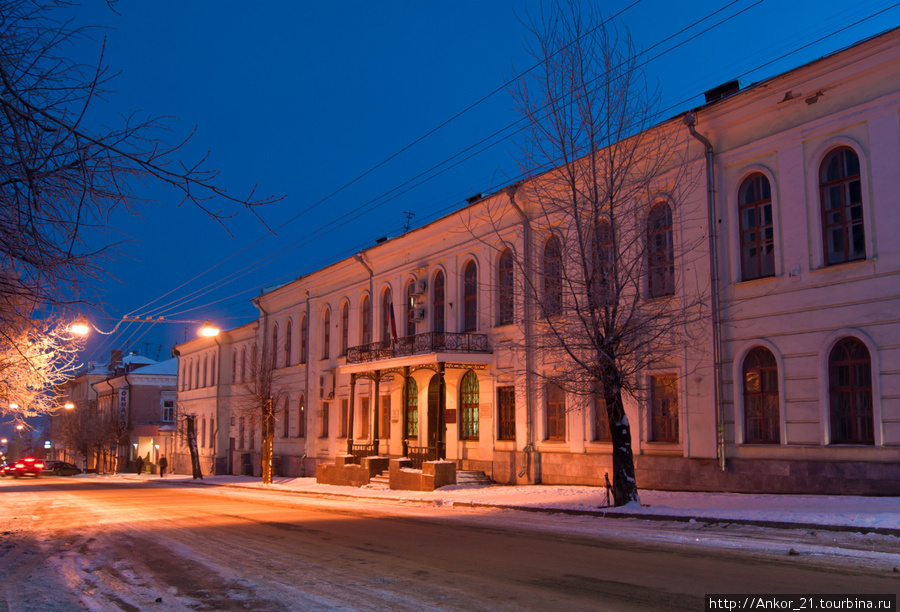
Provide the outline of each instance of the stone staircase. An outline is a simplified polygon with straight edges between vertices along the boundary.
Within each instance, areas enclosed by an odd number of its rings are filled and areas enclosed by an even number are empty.
[[[493,482],[483,471],[465,470],[457,470],[456,475],[456,484],[461,485],[490,486]],[[384,470],[379,474],[371,478],[369,482],[364,488],[377,489],[387,489],[390,487],[389,474],[389,470]]]
[[[456,480],[458,485],[473,485],[488,486],[493,484],[493,482],[483,471],[465,470],[457,470],[456,475]]]

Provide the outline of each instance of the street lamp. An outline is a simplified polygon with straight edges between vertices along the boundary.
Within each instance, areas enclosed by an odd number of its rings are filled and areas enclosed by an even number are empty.
[[[63,407],[67,410],[71,410],[75,408],[75,407],[74,403],[70,402],[66,402]]]
[[[68,331],[75,334],[84,336],[88,334],[90,329],[88,322],[82,317],[80,317],[70,325],[69,324]]]
[[[200,335],[204,337],[214,337],[218,335],[220,330],[212,324],[211,320],[206,320],[203,326],[200,330]]]

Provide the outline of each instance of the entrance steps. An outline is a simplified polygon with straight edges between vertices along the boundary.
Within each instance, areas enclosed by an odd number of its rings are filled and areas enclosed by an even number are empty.
[[[493,484],[493,482],[483,471],[469,470],[457,470],[456,475],[456,484],[461,485],[471,485],[488,486]]]

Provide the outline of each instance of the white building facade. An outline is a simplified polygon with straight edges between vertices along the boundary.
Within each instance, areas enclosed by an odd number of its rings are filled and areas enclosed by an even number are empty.
[[[677,298],[703,291],[719,311],[689,333],[695,341],[657,370],[642,373],[645,391],[627,399],[639,487],[696,490],[898,494],[900,485],[900,219],[895,202],[900,180],[900,31],[894,31],[726,96],[693,111],[694,139],[678,116],[657,129],[683,130],[689,185],[667,184],[662,239],[674,244],[671,294]],[[529,351],[530,283],[546,274],[556,232],[567,231],[541,215],[525,189],[509,189],[473,202],[467,208],[258,296],[259,320],[211,339],[197,339],[179,346],[178,412],[201,419],[203,470],[259,474],[260,423],[246,406],[247,384],[258,358],[272,364],[278,470],[286,475],[314,475],[317,466],[348,452],[453,460],[462,469],[482,470],[496,482],[602,484],[611,465],[609,439],[597,404],[543,383],[540,373],[554,365]],[[653,215],[662,196],[648,193],[647,215]]]

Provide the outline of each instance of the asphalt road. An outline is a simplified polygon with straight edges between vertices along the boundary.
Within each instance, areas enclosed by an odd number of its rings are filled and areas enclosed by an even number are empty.
[[[7,610],[326,610],[704,610],[704,595],[715,593],[894,593],[900,591],[900,572],[889,566],[841,556],[788,554],[784,534],[771,546],[758,545],[762,536],[737,533],[719,536],[720,544],[699,544],[692,531],[670,538],[657,537],[666,525],[632,525],[630,521],[537,515],[507,511],[320,499],[179,484],[51,478],[32,481],[0,481],[0,612]]]

